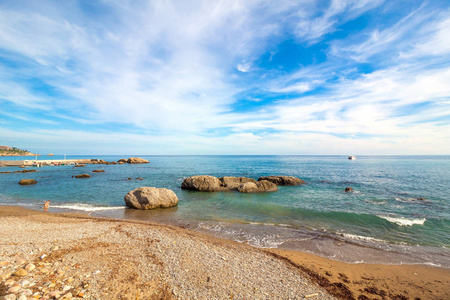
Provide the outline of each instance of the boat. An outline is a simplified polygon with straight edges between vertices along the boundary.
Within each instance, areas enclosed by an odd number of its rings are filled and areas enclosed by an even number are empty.
[[[352,155],[347,158],[350,160],[355,160],[356,158],[357,157]]]

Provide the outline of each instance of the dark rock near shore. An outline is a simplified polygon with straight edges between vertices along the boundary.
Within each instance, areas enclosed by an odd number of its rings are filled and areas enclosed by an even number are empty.
[[[346,193],[353,192],[353,188],[351,187],[346,187],[345,190]]]
[[[178,199],[175,193],[171,190],[163,188],[147,187],[141,187],[136,189],[129,192],[124,198],[126,205],[131,208],[147,210],[149,209],[162,208],[166,208],[176,206],[178,202]]]
[[[95,173],[106,172],[103,170],[97,169],[99,170],[94,170],[91,172]]]
[[[18,183],[21,185],[32,185],[37,183],[37,181],[33,179],[23,179]]]
[[[278,186],[293,186],[305,184],[305,181],[302,180],[298,178],[291,176],[264,176],[259,178],[258,177],[258,181],[266,180],[271,182],[277,185]]]
[[[134,164],[149,163],[149,161],[138,157],[132,157],[127,160],[127,163]]]
[[[266,180],[259,180],[261,181],[253,182],[247,182],[241,185],[238,189],[239,192],[244,193],[252,193],[269,192],[273,192],[278,191],[278,188],[276,184]]]
[[[90,178],[90,175],[88,174],[79,174],[81,175],[76,175],[75,178]]]
[[[86,165],[84,164],[79,164],[77,165],[73,166],[75,167],[86,167]]]

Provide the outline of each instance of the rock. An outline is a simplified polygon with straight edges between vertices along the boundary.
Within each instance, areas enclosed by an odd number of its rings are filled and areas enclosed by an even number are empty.
[[[127,163],[133,164],[148,163],[149,163],[149,161],[138,157],[132,157],[127,160]]]
[[[142,182],[143,178],[139,177],[135,178],[137,180],[141,180]]]
[[[127,159],[120,159],[119,158],[118,163],[126,163],[127,161]]]
[[[2,299],[7,300],[16,300],[16,295],[12,294],[9,294],[3,297],[5,298]]]
[[[103,170],[97,169],[99,170],[94,170],[91,172],[95,173],[106,172]]]
[[[199,176],[194,176],[186,178],[183,182],[180,189],[195,191],[214,192],[222,190],[222,183],[217,177],[205,175],[197,175]]]
[[[222,187],[228,190],[237,190],[243,183],[250,182],[256,183],[256,180],[252,178],[240,177],[222,177],[218,179],[222,182],[221,183]]]
[[[345,188],[345,192],[349,193],[347,192],[353,192],[353,188],[351,187],[347,187]]]
[[[54,251],[59,250],[59,247],[57,245],[53,245],[50,249],[50,251]]]
[[[7,293],[15,293],[21,289],[21,286],[19,285],[14,285],[10,287],[7,291]]]
[[[0,274],[0,280],[2,280],[2,281],[7,279],[11,276],[11,272],[7,272]]]
[[[46,156],[54,156],[54,154],[50,153]]]
[[[117,164],[125,164],[125,162],[120,162]]]
[[[30,264],[27,265],[25,269],[28,271],[33,271],[35,269],[35,265],[30,263]]]
[[[126,205],[131,208],[140,209],[152,209],[161,207],[166,208],[174,206],[178,204],[178,199],[175,193],[171,190],[162,188],[146,187],[140,187],[129,192],[124,198]]]
[[[41,273],[45,274],[49,273],[49,270],[47,268],[43,268],[39,271],[41,271]]]
[[[33,179],[23,179],[18,183],[21,185],[32,185],[37,183],[37,181]]]
[[[88,174],[79,174],[81,175],[76,175],[75,178],[90,178],[90,175]]]
[[[79,164],[77,165],[73,166],[75,167],[86,167],[86,165],[84,164]]]
[[[128,177],[127,180],[132,180],[132,178]]]
[[[28,272],[24,269],[20,269],[14,273],[13,276],[22,277],[26,276],[27,274],[28,276]]]
[[[61,293],[60,291],[56,290],[53,291],[48,294],[48,296],[51,298],[58,298]]]
[[[305,184],[305,181],[302,180],[298,178],[291,176],[265,176],[258,178],[258,181],[266,180],[276,184],[278,186],[292,186]]]
[[[108,164],[116,165],[118,163],[114,161],[113,161]]]
[[[25,295],[21,295],[18,299],[19,300],[27,300],[27,297]]]
[[[416,199],[419,201],[425,201],[426,199],[427,198],[420,197]]]
[[[247,182],[241,185],[238,189],[239,192],[244,193],[268,192],[274,192],[278,190],[278,188],[276,184],[272,182],[265,180],[261,180],[255,183],[253,182]]]

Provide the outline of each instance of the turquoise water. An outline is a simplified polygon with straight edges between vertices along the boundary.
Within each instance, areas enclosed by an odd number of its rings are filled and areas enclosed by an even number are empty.
[[[39,207],[43,200],[51,200],[52,209],[74,209],[87,211],[99,215],[127,218],[138,218],[173,223],[262,247],[278,247],[293,248],[339,258],[348,261],[359,261],[380,260],[380,255],[371,252],[377,250],[392,254],[388,262],[426,263],[450,267],[450,156],[404,156],[380,157],[360,156],[352,161],[342,156],[139,156],[149,160],[151,164],[129,165],[88,165],[84,168],[76,168],[72,166],[42,167],[36,173],[18,174],[0,174],[0,202],[4,204]],[[241,194],[237,192],[204,193],[184,191],[179,188],[184,178],[194,175],[241,176],[256,178],[266,175],[289,175],[298,177],[306,181],[307,185],[291,187],[279,187],[279,192],[262,194]],[[179,203],[177,208],[150,212],[136,212],[124,208],[123,198],[128,191],[141,186],[152,186],[172,189],[178,195]],[[21,186],[16,183],[23,178],[37,179],[38,184],[31,186]],[[110,161],[131,157],[127,156],[89,156]],[[71,176],[88,172],[92,177],[88,179],[76,179]],[[346,186],[354,188],[354,193],[343,193]],[[92,169],[104,169],[106,173],[92,173]],[[7,167],[0,171],[14,171],[20,168]],[[72,156],[67,159],[88,158],[83,156]],[[53,159],[62,159],[56,155]]]

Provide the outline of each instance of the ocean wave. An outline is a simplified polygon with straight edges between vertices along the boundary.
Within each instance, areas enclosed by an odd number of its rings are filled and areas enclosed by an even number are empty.
[[[394,223],[400,226],[405,226],[422,225],[425,223],[426,219],[427,218],[414,219],[410,219],[403,217],[398,217],[382,216],[378,216],[378,217],[386,220],[392,223]]]
[[[339,234],[346,238],[355,240],[370,241],[377,242],[381,242],[386,243],[386,241],[384,240],[378,239],[371,237],[361,236],[352,234],[344,233]]]
[[[88,204],[84,204],[78,203],[80,204],[71,204],[55,205],[51,204],[51,207],[54,208],[66,209],[86,211],[92,212],[97,211],[117,210],[121,210],[126,208],[126,206],[115,207],[105,206],[96,206]]]

